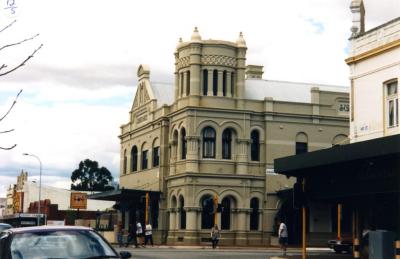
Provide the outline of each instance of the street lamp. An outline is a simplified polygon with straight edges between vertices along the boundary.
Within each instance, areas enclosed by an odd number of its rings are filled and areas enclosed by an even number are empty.
[[[37,211],[38,215],[37,224],[39,227],[40,223],[40,209],[41,193],[41,181],[42,169],[42,165],[41,161],[38,156],[37,156],[33,154],[23,153],[23,155],[27,156],[31,156],[36,158],[39,162],[40,167],[39,184],[39,196],[38,209],[38,213]]]

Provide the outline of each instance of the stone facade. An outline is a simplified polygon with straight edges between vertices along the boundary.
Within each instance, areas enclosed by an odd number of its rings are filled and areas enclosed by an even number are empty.
[[[211,225],[217,223],[222,229],[221,245],[262,245],[269,244],[276,213],[280,205],[275,191],[292,187],[293,179],[280,179],[279,184],[268,183],[267,173],[273,177],[274,159],[285,156],[330,147],[334,144],[347,141],[348,131],[348,110],[344,109],[349,103],[347,89],[343,87],[262,80],[262,66],[246,66],[246,43],[241,33],[236,42],[213,40],[202,40],[196,28],[189,42],[178,42],[175,54],[175,81],[173,85],[154,83],[150,82],[150,69],[145,65],[140,65],[138,71],[138,86],[131,110],[129,122],[121,126],[121,161],[120,186],[127,189],[141,189],[161,192],[158,217],[158,230],[154,232],[158,242],[167,242],[171,244],[197,244],[208,242]],[[215,212],[214,206],[217,202],[223,210]]]

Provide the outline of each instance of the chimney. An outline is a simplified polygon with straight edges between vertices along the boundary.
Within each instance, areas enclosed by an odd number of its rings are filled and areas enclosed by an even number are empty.
[[[247,65],[246,68],[245,72],[246,76],[246,79],[262,79],[263,71],[263,66],[259,65]]]
[[[351,37],[356,37],[356,36],[365,32],[365,23],[364,25],[365,17],[365,11],[363,3],[363,0],[352,0],[351,3],[350,8],[352,15],[352,25],[351,30],[352,34]]]

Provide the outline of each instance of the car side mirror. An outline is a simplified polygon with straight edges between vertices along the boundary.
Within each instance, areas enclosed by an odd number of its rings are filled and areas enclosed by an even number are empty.
[[[124,259],[125,258],[131,258],[132,256],[133,255],[129,252],[127,251],[121,251],[120,253],[120,257]]]

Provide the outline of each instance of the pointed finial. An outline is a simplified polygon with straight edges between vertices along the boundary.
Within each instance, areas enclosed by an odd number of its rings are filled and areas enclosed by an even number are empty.
[[[182,37],[180,37],[177,44],[176,49],[179,49],[181,46],[183,42]]]
[[[236,43],[238,46],[239,47],[246,47],[246,43],[244,39],[243,34],[244,33],[240,32],[239,37],[236,42]]]
[[[195,26],[194,31],[191,37],[191,41],[194,42],[199,42],[201,41],[201,37],[200,35],[197,26],[196,28]]]

